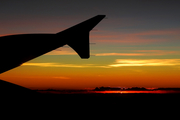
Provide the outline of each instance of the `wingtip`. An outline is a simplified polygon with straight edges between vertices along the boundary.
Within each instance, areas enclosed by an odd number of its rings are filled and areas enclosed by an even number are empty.
[[[81,56],[80,55],[81,59],[89,59],[91,57],[89,56]]]
[[[107,15],[100,14],[98,15],[96,16],[105,16]]]
[[[103,17],[103,18],[107,16],[105,15],[97,15],[97,17]]]

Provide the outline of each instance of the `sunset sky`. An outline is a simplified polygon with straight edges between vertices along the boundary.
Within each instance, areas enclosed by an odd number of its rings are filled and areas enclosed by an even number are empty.
[[[20,85],[28,88],[37,89],[44,89],[48,88],[59,89],[76,89],[93,88],[102,86],[121,87],[180,87],[180,6],[180,1],[176,0],[93,0],[32,0],[28,1],[22,0],[1,0],[0,5],[0,36],[15,34],[32,33],[56,33],[97,15],[105,15],[108,17],[102,20],[90,33],[90,44],[90,51],[91,57],[88,59],[81,59],[70,47],[66,46],[57,49],[23,64],[21,66],[1,74],[0,75],[0,79]],[[22,45],[26,45],[32,40],[26,39]]]

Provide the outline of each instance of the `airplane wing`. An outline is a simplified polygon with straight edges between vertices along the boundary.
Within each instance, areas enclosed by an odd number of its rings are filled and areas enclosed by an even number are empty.
[[[61,47],[66,44],[73,48],[78,54],[81,58],[88,58],[90,57],[89,48],[89,32],[106,16],[104,15],[98,15],[94,17],[76,25],[56,34],[19,34],[0,37],[1,46],[0,49],[0,53],[1,57],[0,62],[0,73],[2,73],[9,70],[19,66],[25,62],[26,62],[40,56],[44,54],[60,47]]]
[[[61,35],[62,34],[67,36],[66,42],[67,40],[67,45],[68,45],[76,51],[81,58],[88,58],[90,57],[89,42],[89,33],[104,17],[105,19],[105,15],[98,15],[85,21],[81,23],[67,29],[61,32],[57,33],[57,35]]]

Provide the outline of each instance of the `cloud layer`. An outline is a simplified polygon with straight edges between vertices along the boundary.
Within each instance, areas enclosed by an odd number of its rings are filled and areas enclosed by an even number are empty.
[[[53,63],[25,63],[21,65],[24,66],[29,66],[46,67],[63,67],[80,68],[86,68],[90,67],[99,68],[107,68],[120,67],[137,66],[179,66],[180,64],[180,59],[116,59],[114,63],[105,65],[102,65],[98,64],[100,65],[90,64],[69,64]]]
[[[105,66],[90,64],[84,64],[80,65],[76,64],[68,64],[54,63],[25,63],[21,65],[24,66],[30,66],[45,67],[66,67],[77,68],[81,68],[94,67],[105,68],[109,66]]]
[[[116,62],[114,64],[108,65],[111,67],[118,67],[133,66],[173,66],[180,65],[180,59],[116,59]]]

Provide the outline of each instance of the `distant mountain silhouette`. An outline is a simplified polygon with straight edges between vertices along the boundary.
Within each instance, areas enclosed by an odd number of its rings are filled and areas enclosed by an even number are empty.
[[[146,88],[142,87],[137,87],[125,88],[127,89],[123,88],[120,88],[116,87],[118,88],[114,87],[105,87],[101,86],[103,87],[97,87],[93,90],[96,91],[107,91],[114,90],[112,91],[121,90],[148,90]]]
[[[142,87],[134,87],[130,88],[125,89],[127,90],[148,90],[146,88]]]
[[[0,97],[3,96],[25,96],[34,95],[38,94],[38,93],[34,91],[27,88],[23,87],[19,85],[14,84],[9,82],[3,81],[5,80],[0,80]]]
[[[121,90],[121,88],[117,88],[109,87],[105,87],[101,86],[103,87],[97,87],[93,90],[96,91],[100,91],[113,90]]]

